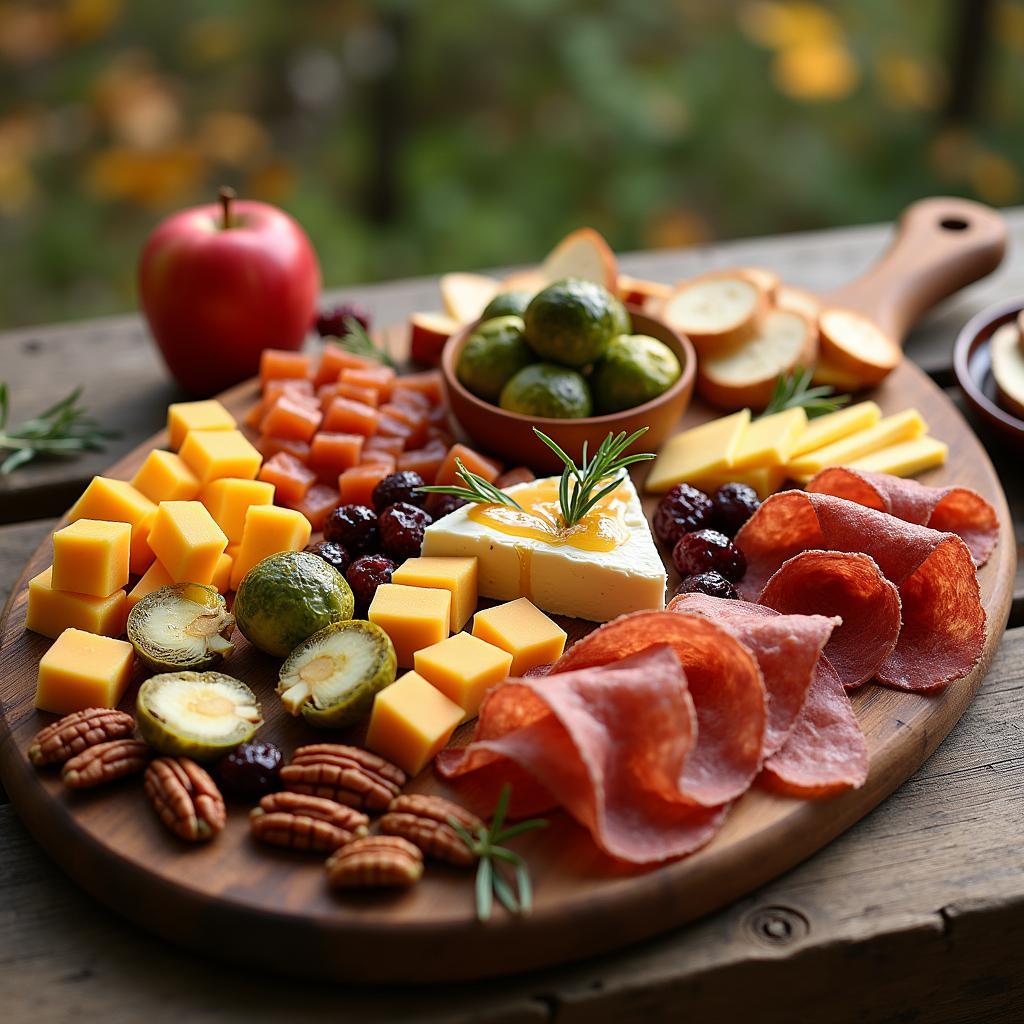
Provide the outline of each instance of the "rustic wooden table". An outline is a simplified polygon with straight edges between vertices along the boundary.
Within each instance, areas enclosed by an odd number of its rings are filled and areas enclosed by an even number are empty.
[[[0,790],[0,1004],[10,1024],[99,1019],[118,1022],[305,1020],[328,1014],[343,1020],[627,1022],[691,1017],[728,1022],[754,1013],[762,1024],[790,1021],[1012,1022],[1024,1019],[1024,876],[1021,851],[1024,816],[1024,566],[1019,565],[1009,629],[981,692],[953,732],[912,779],[860,823],[797,869],[699,923],[613,955],[517,978],[441,989],[373,990],[298,982],[202,960],[121,921],[75,888],[32,842]],[[168,380],[137,316],[0,333],[0,378],[12,385],[15,417],[31,414],[81,383],[87,403],[123,435],[108,451],[70,462],[26,467],[0,483],[0,603],[29,554],[90,477],[163,425],[166,403],[180,397]],[[746,241],[681,252],[636,254],[622,260],[628,273],[669,281],[712,267],[748,263],[771,267],[790,283],[824,291],[857,275],[882,251],[890,229],[869,227]],[[988,303],[1024,293],[1024,210],[1008,213],[1015,245],[1002,269],[932,313],[909,338],[906,352],[957,400],[951,369],[952,344],[959,326]],[[379,325],[402,321],[410,311],[437,307],[436,282],[425,278],[340,292],[369,305]],[[1024,479],[1017,454],[980,429],[1014,510],[1018,552],[1024,539]]]

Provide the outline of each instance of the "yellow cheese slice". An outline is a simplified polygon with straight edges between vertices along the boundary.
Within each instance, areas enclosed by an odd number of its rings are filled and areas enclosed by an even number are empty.
[[[917,410],[910,409],[881,420],[873,426],[794,459],[789,466],[789,473],[795,479],[803,481],[823,469],[831,466],[846,465],[854,460],[891,445],[919,437],[927,431],[927,425]]]
[[[731,466],[741,437],[750,422],[750,410],[745,409],[731,415],[716,419],[676,435],[664,444],[648,475],[645,487],[648,492],[663,493],[676,484],[712,474]]]
[[[793,408],[754,420],[747,426],[740,439],[730,468],[740,470],[752,467],[780,466],[788,463],[794,446],[805,430],[808,423],[804,408]]]
[[[878,450],[847,464],[852,468],[872,472],[881,472],[901,476],[910,476],[945,463],[948,449],[946,444],[930,436],[924,436]]]
[[[727,470],[715,475],[689,481],[692,485],[710,495],[723,484],[732,482],[745,484],[753,488],[762,500],[778,490],[788,475],[786,466],[759,466],[734,471]]]
[[[791,459],[839,440],[853,433],[872,427],[882,419],[880,407],[874,401],[865,401],[817,418],[809,422],[797,441],[791,453]]]

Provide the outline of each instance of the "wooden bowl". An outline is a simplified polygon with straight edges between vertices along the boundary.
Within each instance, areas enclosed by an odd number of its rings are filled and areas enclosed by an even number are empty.
[[[637,450],[655,451],[672,432],[689,404],[693,390],[696,367],[696,354],[689,339],[677,333],[661,321],[644,314],[637,308],[629,307],[634,333],[648,335],[666,344],[679,360],[682,371],[676,382],[657,398],[636,407],[612,414],[574,419],[535,417],[504,410],[472,394],[457,379],[456,368],[463,347],[480,321],[469,324],[449,340],[443,350],[441,364],[444,390],[449,409],[470,439],[484,451],[501,457],[511,464],[525,465],[540,472],[560,472],[563,463],[532,433],[535,426],[553,439],[572,457],[578,457],[585,441],[592,452],[610,432],[632,432],[646,425],[649,431],[637,445]]]
[[[988,424],[1017,446],[1024,447],[1024,421],[1000,405],[996,386],[991,367],[990,339],[999,327],[1017,317],[1024,305],[1024,300],[1018,299],[990,306],[973,317],[960,331],[954,347],[954,371],[966,399],[974,411]]]

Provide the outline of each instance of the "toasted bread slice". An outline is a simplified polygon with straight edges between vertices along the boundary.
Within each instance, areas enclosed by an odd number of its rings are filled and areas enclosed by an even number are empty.
[[[826,308],[821,311],[818,320],[822,353],[834,367],[861,381],[863,387],[877,384],[898,365],[903,355],[898,345],[870,319],[852,310]]]
[[[478,319],[485,307],[498,292],[501,286],[497,280],[480,274],[460,272],[444,274],[439,282],[443,304],[448,315],[459,323],[465,323]]]
[[[768,308],[768,299],[760,283],[742,270],[708,274],[680,283],[660,306],[660,316],[674,329],[688,336],[701,356],[716,356],[747,342],[756,337]]]
[[[1024,350],[1021,346],[1021,332],[1015,323],[1008,323],[1000,327],[993,335],[990,342],[992,372],[996,385],[1000,404],[1015,416],[1024,418]]]
[[[819,352],[819,356],[813,370],[812,383],[816,385],[827,385],[842,393],[854,393],[864,390],[869,386],[863,379],[844,368],[836,366],[823,352]]]
[[[636,278],[620,273],[618,277],[618,292],[623,302],[640,307],[645,310],[652,310],[663,302],[673,290],[671,285],[644,279]]]
[[[778,291],[782,286],[782,281],[778,274],[768,269],[757,267],[743,267],[741,272],[759,286],[771,304],[778,305],[777,298]]]
[[[592,228],[584,227],[571,232],[547,255],[540,268],[547,284],[568,278],[577,278],[601,284],[614,294],[618,295],[618,269],[615,254],[601,234]]]
[[[799,288],[783,285],[777,289],[775,300],[776,307],[802,313],[816,326],[821,309],[821,303],[818,297],[809,291]]]

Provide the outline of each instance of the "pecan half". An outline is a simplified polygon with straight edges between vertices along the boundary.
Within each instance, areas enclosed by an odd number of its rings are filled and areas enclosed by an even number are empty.
[[[170,831],[185,841],[198,842],[209,840],[224,828],[226,823],[226,807],[222,796],[210,775],[193,760],[183,757],[162,757],[153,761],[146,770],[144,782],[146,793],[162,822]]]
[[[406,887],[415,884],[423,874],[423,856],[418,847],[398,836],[368,836],[353,841],[334,852],[326,863],[328,881],[331,886],[338,888]]]
[[[367,833],[368,817],[358,810],[321,797],[285,791],[268,794],[261,799],[260,805],[251,811],[250,826],[254,838],[269,844],[304,851],[330,852]]]
[[[308,745],[297,749],[290,764],[281,769],[281,778],[285,789],[293,792],[322,797],[363,810],[385,810],[407,781],[405,773],[389,762],[365,750],[345,745],[324,743]]]
[[[36,766],[62,763],[89,747],[104,742],[131,736],[135,725],[133,717],[125,712],[108,708],[87,708],[67,715],[43,729],[36,735],[28,752],[29,759]]]
[[[62,780],[69,788],[89,788],[143,771],[149,758],[149,748],[143,741],[129,738],[122,738],[87,747],[65,763],[62,772]]]
[[[379,824],[383,833],[403,837],[414,843],[425,855],[459,866],[470,866],[477,858],[447,821],[454,817],[474,838],[484,822],[470,811],[442,797],[423,794],[403,794],[394,799]]]

